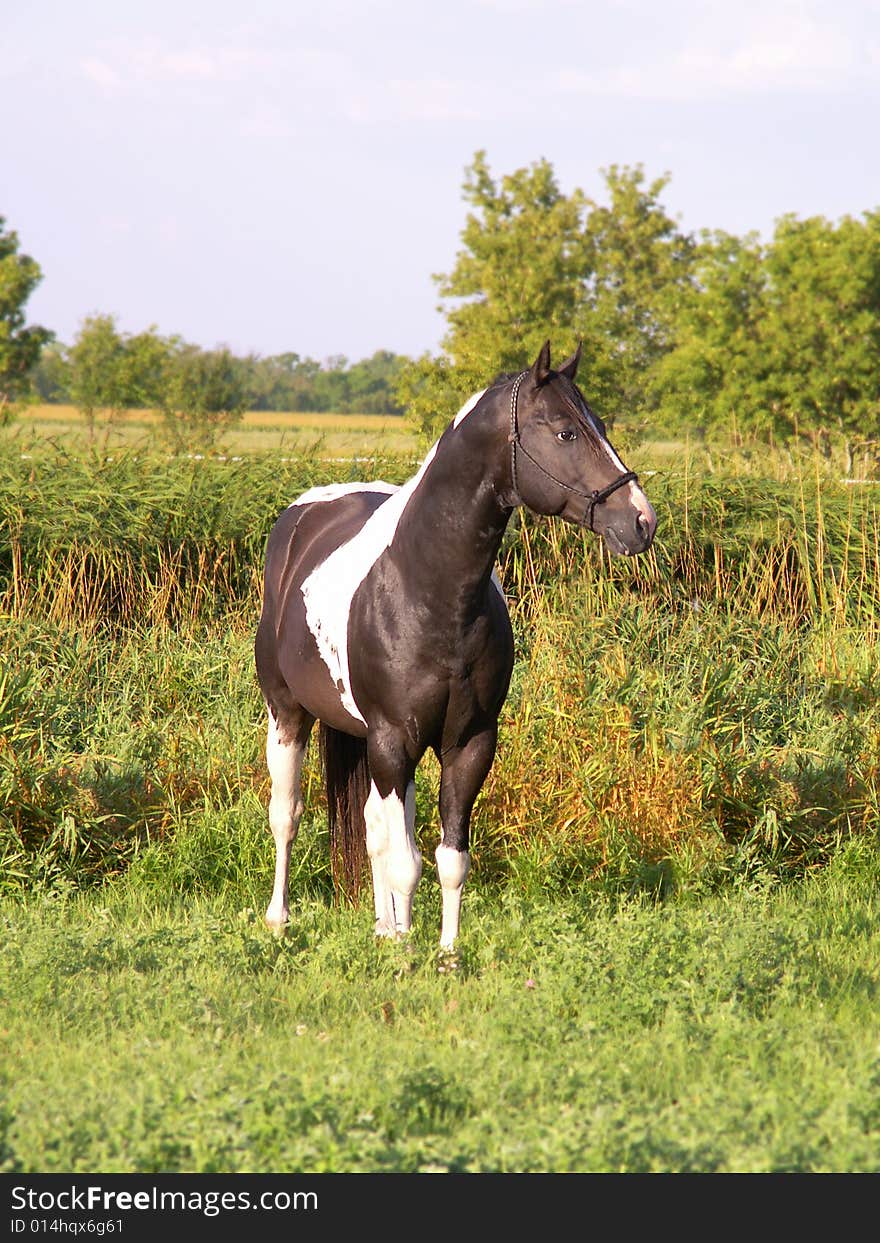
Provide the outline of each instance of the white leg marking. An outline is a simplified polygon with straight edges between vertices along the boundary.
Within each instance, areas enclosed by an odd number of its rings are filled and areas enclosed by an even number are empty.
[[[375,912],[375,929],[377,935],[394,936],[393,906],[385,875],[385,864],[389,842],[389,827],[386,819],[384,802],[379,795],[374,784],[371,788],[364,810],[367,850],[371,865]]]
[[[441,949],[452,950],[459,932],[461,903],[463,888],[470,866],[470,857],[468,851],[459,851],[441,844],[436,848],[435,857],[442,894],[442,919],[440,945]]]
[[[269,821],[275,842],[276,852],[273,893],[265,916],[266,922],[270,927],[281,928],[289,922],[288,891],[289,864],[292,845],[296,838],[303,809],[301,794],[301,777],[305,746],[293,742],[285,744],[280,738],[275,720],[270,711],[266,747],[266,758],[271,781],[271,793],[269,805]]]
[[[372,872],[377,936],[395,937],[408,933],[411,926],[413,896],[421,874],[422,863],[414,838],[415,806],[415,785],[410,781],[403,802],[393,790],[384,800],[373,783],[365,808],[367,848]]]

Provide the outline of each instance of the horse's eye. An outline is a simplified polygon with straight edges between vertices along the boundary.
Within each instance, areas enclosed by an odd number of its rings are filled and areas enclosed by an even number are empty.
[[[570,442],[577,439],[577,432],[571,428],[565,428],[556,433],[556,437],[559,441],[566,442]]]

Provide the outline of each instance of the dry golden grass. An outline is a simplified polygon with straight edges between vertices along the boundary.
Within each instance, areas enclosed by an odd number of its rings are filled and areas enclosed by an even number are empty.
[[[401,417],[376,414],[347,414],[331,412],[288,412],[250,411],[245,413],[240,423],[223,437],[220,451],[228,453],[250,453],[279,449],[294,454],[314,451],[317,446],[329,456],[380,456],[418,452],[418,440]],[[57,440],[61,437],[74,448],[88,443],[87,424],[75,406],[43,404],[29,407],[21,414],[18,425],[22,430],[39,438]],[[95,441],[103,447],[116,450],[155,443],[161,419],[155,410],[127,410],[111,419],[99,416],[95,428]]]

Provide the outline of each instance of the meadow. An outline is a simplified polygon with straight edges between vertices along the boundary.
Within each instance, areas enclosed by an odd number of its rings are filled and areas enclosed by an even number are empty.
[[[230,456],[274,451],[281,455],[360,456],[413,453],[417,451],[416,438],[402,418],[375,414],[354,415],[325,413],[249,411],[223,438],[223,451]],[[154,452],[161,421],[155,410],[125,410],[112,417],[98,415],[95,422],[94,446],[105,452]],[[23,445],[49,442],[81,444],[87,439],[79,411],[71,405],[47,404],[29,407],[24,411],[15,431]]]
[[[789,447],[623,444],[659,512],[659,536],[649,556],[611,560],[589,534],[518,514],[499,564],[517,635],[517,661],[495,765],[477,806],[458,973],[438,974],[439,889],[430,863],[437,838],[436,765],[424,762],[417,783],[418,836],[426,864],[408,945],[375,945],[370,911],[337,905],[332,894],[317,763],[306,769],[306,814],[293,858],[293,925],[282,939],[263,928],[274,851],[266,825],[264,715],[251,666],[263,542],[279,510],[311,483],[367,477],[399,482],[414,470],[418,450],[362,420],[294,428],[289,416],[239,433],[260,438],[202,458],[172,458],[154,445],[147,421],[86,445],[79,425],[32,416],[2,433],[0,453],[0,930],[4,968],[0,982],[0,1171],[866,1171],[880,1169],[880,1054],[876,1034],[880,936],[878,785],[880,754],[880,516],[875,485],[845,483],[839,465]]]

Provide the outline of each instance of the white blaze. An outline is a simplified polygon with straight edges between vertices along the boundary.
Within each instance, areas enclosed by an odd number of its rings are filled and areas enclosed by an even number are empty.
[[[636,510],[642,514],[646,521],[650,524],[656,525],[656,515],[645,493],[636,481],[630,481],[627,486],[630,500]],[[591,411],[583,404],[582,411],[585,418],[593,429],[606,455],[616,469],[623,473],[627,473],[627,468],[617,454],[613,447],[603,435]]]

